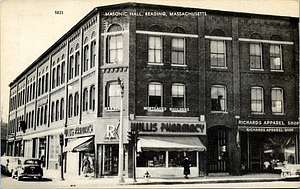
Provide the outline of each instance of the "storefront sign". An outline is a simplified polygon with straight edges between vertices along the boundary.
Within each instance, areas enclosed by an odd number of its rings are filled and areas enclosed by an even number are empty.
[[[252,132],[296,132],[298,131],[298,127],[263,127],[247,126],[240,126],[238,127],[239,131]]]
[[[164,134],[186,134],[201,135],[205,135],[206,133],[206,128],[205,123],[177,123],[157,122],[131,122],[131,130],[137,130],[141,132],[149,133]]]
[[[65,137],[70,137],[77,136],[81,135],[90,134],[94,132],[93,129],[93,124],[89,124],[89,125],[82,126],[70,128],[66,128],[64,132],[65,133]]]
[[[254,126],[285,126],[299,126],[299,121],[291,121],[275,120],[238,120],[237,123],[237,125],[242,126],[247,126],[245,125]]]
[[[117,133],[117,127],[116,129],[115,125],[107,125],[106,131],[106,135],[105,138],[108,139],[116,139]]]

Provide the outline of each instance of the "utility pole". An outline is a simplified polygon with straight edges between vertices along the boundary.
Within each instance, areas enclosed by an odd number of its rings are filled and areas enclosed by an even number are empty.
[[[121,184],[125,182],[123,174],[123,167],[124,169],[123,163],[124,157],[123,140],[123,106],[124,88],[124,84],[118,76],[118,83],[120,86],[121,99],[120,100],[120,118],[119,141],[119,161],[118,174],[118,178],[119,184]]]
[[[61,150],[61,156],[60,160],[61,168],[61,180],[63,181],[64,180],[63,167],[63,150],[64,140],[64,136],[62,133],[59,135]]]

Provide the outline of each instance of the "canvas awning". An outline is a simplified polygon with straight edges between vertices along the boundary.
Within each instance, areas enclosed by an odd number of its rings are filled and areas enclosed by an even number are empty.
[[[190,137],[160,136],[141,136],[139,141],[138,142],[137,147],[137,151],[147,151],[151,150],[156,151],[202,151],[206,150],[206,148],[202,143],[198,137]]]
[[[83,151],[88,152],[93,152],[94,150],[94,137],[92,136],[88,137],[79,138],[67,144],[67,147],[65,147],[64,151],[71,152],[79,152]]]

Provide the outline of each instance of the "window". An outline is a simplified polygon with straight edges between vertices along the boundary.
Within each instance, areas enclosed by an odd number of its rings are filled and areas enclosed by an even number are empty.
[[[281,46],[279,45],[270,45],[270,66],[271,70],[282,70],[281,52]]]
[[[173,84],[172,87],[172,107],[175,108],[184,108],[185,106],[185,85],[183,84]]]
[[[95,109],[95,86],[91,86],[90,93],[90,108],[93,112]]]
[[[60,120],[62,120],[64,117],[64,100],[62,97],[60,104],[60,112],[61,112],[60,116]]]
[[[45,105],[44,119],[44,124],[47,124],[47,105]]]
[[[212,111],[226,111],[226,87],[224,86],[218,86],[216,85],[211,87],[211,107]]]
[[[35,97],[35,91],[36,93],[35,86],[35,82],[33,82],[33,88],[32,99],[36,98]]]
[[[122,63],[123,61],[123,39],[122,35],[117,35],[115,36],[109,36],[108,39],[108,54],[109,60],[108,58],[108,63]]]
[[[44,115],[43,106],[41,107],[40,116],[39,114],[40,118],[40,125],[43,125],[43,119]]]
[[[58,121],[59,117],[59,100],[57,100],[56,103],[56,108],[55,117],[55,121]]]
[[[149,107],[162,107],[162,85],[163,84],[154,82],[149,84],[149,103],[148,101]]]
[[[185,45],[184,47],[185,42],[184,38],[172,38],[172,64],[184,65],[185,63]]]
[[[41,92],[42,90],[41,94],[44,94],[45,84],[45,77],[43,74],[41,82],[42,86],[41,87]]]
[[[79,112],[79,93],[77,93],[79,92],[75,93],[74,102],[74,116],[77,116]]]
[[[45,92],[48,92],[48,84],[49,86],[48,79],[49,75],[50,74],[46,73],[45,82]]]
[[[69,75],[69,79],[70,81],[73,77],[74,65],[74,56],[71,56],[70,59],[70,64]]]
[[[272,103],[272,112],[275,113],[284,113],[283,106],[284,108],[283,103],[283,89],[279,88],[273,88],[271,93]]]
[[[61,73],[61,83],[62,85],[65,81],[65,62],[62,62]]]
[[[39,78],[38,83],[38,96],[42,95],[41,94],[41,78]]]
[[[52,102],[51,109],[51,122],[55,121],[54,120],[55,112],[55,104],[56,103]]]
[[[162,38],[158,36],[149,36],[148,39],[148,62],[151,63],[162,63],[161,56],[162,58]]]
[[[75,57],[75,77],[79,75],[80,65],[80,59],[79,52],[76,52]]]
[[[263,69],[262,66],[262,58],[261,54],[262,50],[261,48],[261,44],[250,44],[250,68],[253,69]]]
[[[197,158],[196,151],[189,151],[185,152],[181,151],[169,151],[168,162],[168,167],[182,167],[182,160],[186,157],[188,157],[190,161],[191,165],[191,167],[195,167],[198,165],[196,164]]]
[[[73,116],[73,98],[72,94],[70,95],[69,96],[69,103],[68,112],[68,116],[69,118]]]
[[[112,83],[108,85],[108,92],[107,107],[111,108],[109,109],[120,110],[121,98],[121,92],[120,85],[117,83]]]
[[[91,46],[91,62],[90,66],[91,68],[95,67],[96,57],[96,41],[94,41],[96,40],[92,41]]]
[[[214,67],[225,68],[226,66],[226,48],[225,41],[211,41],[210,45],[211,55],[211,66]]]
[[[83,72],[84,72],[88,70],[89,55],[89,47],[87,44],[84,48],[84,57]]]
[[[83,92],[83,111],[87,111],[88,109],[88,90],[85,88]]]
[[[40,120],[39,122],[40,114],[40,108],[38,108],[37,111],[37,122],[36,123],[38,127],[40,122]]]
[[[54,67],[53,70],[52,75],[53,73],[52,78],[52,89],[55,88],[56,84],[55,86],[56,82],[56,70]]]
[[[251,111],[254,113],[261,113],[265,112],[263,110],[263,89],[260,87],[252,87],[251,90]]]
[[[141,152],[137,158],[137,167],[166,167],[166,151],[143,151],[142,154]]]
[[[60,65],[58,65],[57,68],[57,84],[55,85],[59,86],[61,82],[61,78],[60,73],[61,75]]]

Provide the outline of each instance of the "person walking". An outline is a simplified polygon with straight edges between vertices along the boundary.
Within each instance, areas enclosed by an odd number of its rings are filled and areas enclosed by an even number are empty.
[[[85,175],[86,178],[87,176],[87,174],[90,173],[90,168],[91,170],[90,163],[90,162],[87,156],[86,155],[83,161],[83,165],[82,163],[83,167],[82,165],[82,170]]]
[[[188,176],[190,173],[190,159],[189,161],[188,157],[185,157],[182,163],[182,165],[184,168],[184,169],[183,173],[186,179],[190,178]]]

